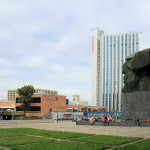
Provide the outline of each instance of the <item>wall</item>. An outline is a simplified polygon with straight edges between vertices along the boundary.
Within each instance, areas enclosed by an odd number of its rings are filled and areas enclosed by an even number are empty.
[[[150,91],[144,91],[146,92],[141,92],[125,93],[123,95],[123,105],[122,118],[127,120],[130,119],[128,120],[133,120],[135,118],[139,117],[140,120],[144,120],[150,118]]]
[[[15,102],[0,102],[0,108],[15,108]]]
[[[58,111],[58,112],[62,111],[66,111],[66,96],[53,95],[43,94],[34,94],[33,97],[41,97],[41,103],[31,103],[30,107],[31,106],[40,106],[41,108],[41,112],[29,113],[27,113],[27,116],[43,116],[48,113],[49,113],[51,108],[53,112]],[[14,104],[17,106],[18,106],[22,105],[19,103]],[[20,96],[16,95],[16,98]]]

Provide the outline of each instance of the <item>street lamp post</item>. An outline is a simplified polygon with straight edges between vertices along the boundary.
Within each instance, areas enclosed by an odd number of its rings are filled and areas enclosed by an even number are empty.
[[[56,119],[55,123],[58,123],[58,112],[56,112]]]

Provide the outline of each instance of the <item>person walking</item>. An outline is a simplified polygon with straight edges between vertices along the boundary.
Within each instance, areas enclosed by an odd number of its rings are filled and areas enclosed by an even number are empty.
[[[108,127],[109,126],[110,118],[108,116],[107,122]]]
[[[136,121],[137,123],[137,127],[139,127],[139,123],[140,121],[138,116]]]

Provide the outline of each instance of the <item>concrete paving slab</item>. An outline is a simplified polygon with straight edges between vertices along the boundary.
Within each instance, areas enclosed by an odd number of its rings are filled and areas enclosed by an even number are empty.
[[[137,137],[150,138],[150,127],[131,127],[105,126],[101,126],[83,125],[76,125],[76,122],[66,121],[60,121],[57,123],[54,122],[54,120],[14,120],[6,121],[2,120],[1,122],[0,120],[0,128],[20,128],[22,127],[40,129],[48,130],[61,131],[74,132],[85,133],[101,135],[107,135],[120,136]]]

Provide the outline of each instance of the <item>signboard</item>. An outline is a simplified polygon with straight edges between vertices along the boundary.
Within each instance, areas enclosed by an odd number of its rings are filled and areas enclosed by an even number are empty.
[[[46,99],[49,100],[57,100],[57,97],[51,98],[47,96],[46,95]]]

